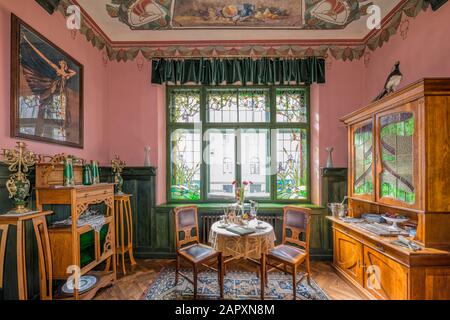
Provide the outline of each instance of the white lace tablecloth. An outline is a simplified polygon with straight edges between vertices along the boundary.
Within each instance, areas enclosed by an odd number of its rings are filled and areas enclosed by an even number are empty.
[[[269,224],[263,221],[260,225],[266,228],[264,229],[256,229],[255,233],[245,236],[241,236],[225,229],[218,227],[223,223],[219,221],[213,224],[210,232],[209,241],[212,247],[217,251],[221,251],[224,257],[228,257],[232,256],[233,258],[240,259],[247,258],[260,260],[262,252],[267,253],[275,247],[275,235],[273,227]],[[249,222],[249,228],[255,228],[258,224],[257,219]]]

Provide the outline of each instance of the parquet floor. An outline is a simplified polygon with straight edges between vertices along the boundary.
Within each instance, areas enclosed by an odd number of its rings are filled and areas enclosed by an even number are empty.
[[[140,300],[145,291],[163,268],[166,267],[174,266],[174,261],[170,260],[138,260],[138,265],[131,267],[127,264],[127,275],[123,277],[118,267],[118,280],[113,287],[106,288],[99,292],[96,299],[101,300]],[[365,298],[335,273],[329,262],[319,261],[312,261],[311,264],[313,278],[317,283],[327,294],[332,300],[358,300]],[[235,265],[230,265],[228,269],[248,269],[247,264],[237,264]]]

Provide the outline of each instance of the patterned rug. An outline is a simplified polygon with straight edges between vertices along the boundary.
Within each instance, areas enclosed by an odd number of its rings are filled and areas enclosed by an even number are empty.
[[[156,280],[149,287],[143,297],[144,300],[189,300],[193,299],[193,286],[187,280],[180,276],[179,281],[177,286],[175,286],[175,268],[169,268],[162,271]],[[232,300],[260,300],[260,282],[256,273],[239,271],[228,271],[225,277],[224,284],[224,291],[225,299]],[[265,299],[270,300],[292,300],[292,277],[281,272],[271,272],[269,275],[269,283],[265,290]],[[219,299],[219,287],[216,273],[212,271],[204,271],[199,274],[198,289],[198,299]],[[330,300],[324,291],[311,279],[311,285],[308,285],[306,277],[297,285],[297,299],[304,300]],[[192,271],[188,270],[182,270],[184,274],[191,276]],[[301,274],[299,274],[297,279],[300,279]]]

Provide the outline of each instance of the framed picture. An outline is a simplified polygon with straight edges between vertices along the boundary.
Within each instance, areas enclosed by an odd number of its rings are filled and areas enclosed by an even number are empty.
[[[83,66],[68,54],[56,46],[13,14],[11,20],[11,120],[11,137],[20,138],[69,146],[83,149]]]

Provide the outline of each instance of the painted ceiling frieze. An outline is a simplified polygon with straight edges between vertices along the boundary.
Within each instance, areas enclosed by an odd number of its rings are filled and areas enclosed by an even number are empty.
[[[367,13],[366,8],[374,3],[364,0],[287,0],[283,1],[275,0],[109,0],[112,2],[106,5],[106,9],[110,17],[114,18],[127,25],[133,30],[154,30],[196,28],[208,29],[223,28],[302,29],[342,29],[352,22],[358,20]]]
[[[201,57],[210,58],[247,56],[254,57],[297,57],[318,56],[325,57],[330,55],[338,60],[350,61],[361,59],[368,50],[373,51],[382,46],[389,40],[392,35],[396,34],[404,17],[415,18],[420,12],[428,10],[429,4],[423,0],[408,0],[390,19],[384,27],[372,35],[365,43],[349,46],[325,43],[312,46],[294,45],[245,45],[237,46],[229,45],[225,46],[221,45],[198,46],[192,45],[181,46],[148,44],[141,46],[121,46],[120,44],[113,46],[90,24],[88,19],[82,19],[82,26],[80,31],[92,45],[100,50],[105,50],[109,59],[117,61],[128,61],[136,59],[140,54],[147,59],[164,58],[197,58]],[[142,22],[141,27],[158,24],[161,28],[168,27],[169,16],[162,16],[157,19],[151,18],[139,20],[130,13],[130,8],[142,10],[147,7],[134,8],[129,5],[137,4],[137,0],[111,0],[115,8],[110,8],[112,14],[125,21],[133,21],[137,29],[138,21]],[[316,14],[327,10],[317,11],[319,3],[325,3],[325,1],[304,0],[306,4],[315,4],[306,14],[307,21],[313,20],[312,24],[326,28],[327,21],[318,23]],[[350,10],[358,9],[358,14],[350,15],[346,23],[350,23],[352,19],[358,19],[356,16],[365,14],[364,6],[370,2],[354,0],[359,3],[359,7],[349,6]],[[332,16],[335,22],[342,22],[346,19],[338,15],[349,8],[334,7]],[[161,0],[155,1],[148,0],[144,3],[156,3],[166,9],[170,7],[169,2],[173,6],[176,1]],[[64,16],[67,8],[71,4],[70,0],[61,0],[60,11]],[[329,3],[336,3],[341,1],[325,0]],[[219,2],[210,0],[209,4]],[[253,2],[265,3],[261,0]],[[274,3],[280,1],[265,1]],[[349,3],[353,3],[353,1],[344,1]],[[162,21],[163,17],[167,24]],[[222,4],[228,2],[223,0]],[[205,0],[199,2],[209,2]]]

